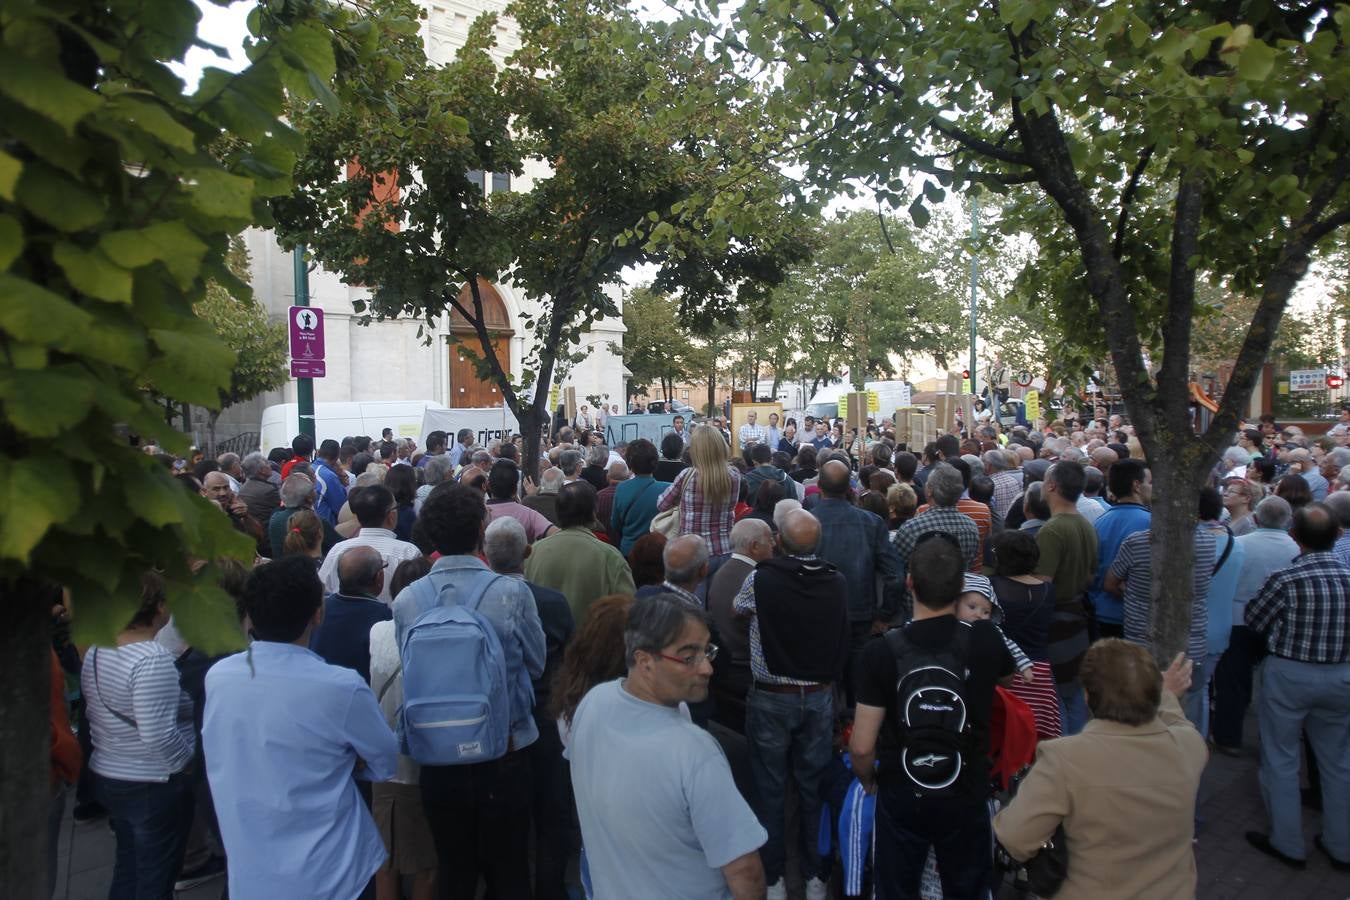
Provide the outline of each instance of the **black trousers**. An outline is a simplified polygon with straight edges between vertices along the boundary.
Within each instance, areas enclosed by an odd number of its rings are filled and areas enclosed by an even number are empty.
[[[438,892],[441,900],[475,900],[480,876],[487,881],[488,895],[497,900],[530,900],[529,827],[533,797],[532,769],[528,749],[511,752],[497,760],[462,766],[422,766],[420,780],[422,800],[438,856]]]
[[[1259,636],[1245,625],[1233,625],[1229,645],[1216,666],[1213,683],[1215,696],[1211,718],[1211,734],[1215,744],[1236,749],[1242,745],[1244,717],[1252,698],[1253,667],[1259,659]]]
[[[563,748],[558,732],[556,720],[546,715],[535,715],[540,738],[524,751],[531,759],[533,787],[533,814],[535,845],[535,865],[534,900],[566,900],[565,877],[572,846],[573,801],[569,765],[562,755]]]

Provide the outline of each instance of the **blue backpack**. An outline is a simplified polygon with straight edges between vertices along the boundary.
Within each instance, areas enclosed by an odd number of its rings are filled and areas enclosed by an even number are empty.
[[[478,609],[487,590],[501,576],[487,570],[466,585],[450,603],[441,603],[419,616],[407,630],[400,649],[404,697],[399,719],[399,730],[406,754],[423,765],[463,765],[500,758],[507,752],[510,738],[510,706],[506,660],[495,626]],[[441,587],[438,596],[451,588]]]

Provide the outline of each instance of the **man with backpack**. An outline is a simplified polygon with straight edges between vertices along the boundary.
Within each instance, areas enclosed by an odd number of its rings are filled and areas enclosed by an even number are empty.
[[[528,841],[533,789],[530,761],[524,750],[538,739],[531,680],[542,675],[546,657],[545,638],[533,595],[524,580],[492,572],[477,556],[490,517],[480,492],[464,485],[442,484],[429,495],[419,518],[424,534],[441,556],[428,575],[405,588],[394,601],[393,612],[402,668],[404,699],[399,728],[407,753],[422,766],[420,782],[424,809],[437,850],[442,897],[474,900],[481,874],[496,900],[528,900],[531,894]]]
[[[990,818],[987,803],[989,776],[988,758],[990,709],[997,683],[1015,674],[1013,659],[991,621],[957,622],[954,608],[963,588],[964,554],[954,538],[938,532],[922,537],[912,551],[906,582],[915,600],[913,621],[868,644],[861,657],[857,704],[850,746],[854,773],[868,793],[877,794],[874,869],[878,899],[918,898],[921,877],[930,846],[934,849],[946,900],[988,897],[992,863]]]

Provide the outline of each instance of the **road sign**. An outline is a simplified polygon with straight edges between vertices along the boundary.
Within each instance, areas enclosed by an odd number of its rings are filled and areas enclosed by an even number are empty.
[[[1303,370],[1293,370],[1289,372],[1289,389],[1294,392],[1317,391],[1325,389],[1327,372],[1323,369],[1307,369]]]
[[[1027,393],[1024,400],[1025,415],[1029,423],[1033,425],[1040,416],[1040,396],[1038,390],[1032,390]]]
[[[1032,373],[1026,370],[1023,370],[1018,372],[1014,379],[1014,383],[1018,386],[1024,388],[1029,387],[1033,380]]]
[[[288,314],[291,366],[291,378],[312,378],[325,377],[325,350],[323,309],[306,306],[290,306]]]
[[[1344,384],[1345,379],[1344,379],[1343,375],[1336,373],[1328,373],[1325,379],[1325,383],[1328,388],[1337,389],[1341,388]]]

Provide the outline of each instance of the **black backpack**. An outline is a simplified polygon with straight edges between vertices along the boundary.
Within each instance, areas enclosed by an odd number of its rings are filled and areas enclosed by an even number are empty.
[[[925,795],[944,795],[950,793],[958,781],[964,766],[971,728],[966,697],[970,627],[958,621],[951,644],[935,649],[922,648],[908,640],[905,628],[895,629],[886,636],[898,664],[896,732],[901,752],[900,770],[907,786]]]

